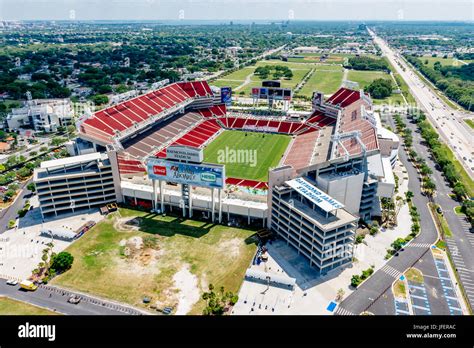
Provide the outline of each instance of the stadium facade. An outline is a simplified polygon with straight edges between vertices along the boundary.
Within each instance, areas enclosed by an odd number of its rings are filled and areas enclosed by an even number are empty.
[[[362,91],[341,88],[329,98],[325,99],[322,93],[314,93],[311,113],[299,117],[258,115],[241,112],[230,112],[205,81],[172,83],[153,91],[116,104],[78,121],[79,138],[67,147],[73,156],[61,164],[65,173],[82,161],[85,155],[94,157],[110,166],[115,201],[159,212],[174,211],[190,217],[199,214],[216,222],[258,224],[270,229],[305,256],[316,269],[323,273],[351,262],[355,231],[359,218],[368,221],[375,215],[380,214],[380,197],[392,197],[395,187],[392,170],[398,153],[398,138],[391,132],[383,128],[377,115],[373,112],[371,99]],[[146,167],[150,159],[166,159],[169,146],[180,146],[202,150],[226,130],[233,130],[288,135],[292,138],[278,166],[269,170],[268,181],[258,181],[235,177],[225,177],[222,189],[218,188],[217,197],[213,186],[203,187],[152,178],[155,167]],[[42,182],[51,182],[50,177],[55,174],[42,168],[35,173],[35,180],[41,188]],[[46,213],[63,202],[40,199],[42,211]],[[111,196],[105,195],[103,203],[108,202]],[[82,190],[88,190],[86,182]]]

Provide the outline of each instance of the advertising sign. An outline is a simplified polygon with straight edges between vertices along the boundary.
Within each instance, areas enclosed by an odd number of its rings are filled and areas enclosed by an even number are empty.
[[[232,101],[232,91],[231,87],[222,87],[221,90],[221,103],[223,103],[227,105],[230,105]]]
[[[182,161],[201,163],[203,160],[203,149],[185,146],[183,145],[170,145],[166,150],[166,159],[172,159]]]
[[[224,188],[225,184],[225,168],[223,165],[205,164],[191,164],[155,158],[150,158],[147,163],[147,170],[149,178],[153,180],[162,180],[177,183],[209,188]]]

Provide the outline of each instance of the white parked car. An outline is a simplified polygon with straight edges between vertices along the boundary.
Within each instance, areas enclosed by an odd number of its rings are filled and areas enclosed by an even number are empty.
[[[18,284],[18,281],[13,279],[11,279],[7,281],[6,284],[9,285],[14,286]]]

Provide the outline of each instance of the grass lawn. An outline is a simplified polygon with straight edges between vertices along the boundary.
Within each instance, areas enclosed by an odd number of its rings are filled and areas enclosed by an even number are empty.
[[[220,79],[210,83],[212,85],[218,87],[231,87],[233,91],[237,87],[244,83],[244,81],[228,80],[222,79]]]
[[[212,85],[219,87],[226,86],[230,86],[234,89],[245,82],[247,76],[253,73],[257,67],[268,65],[279,65],[286,66],[292,70],[294,76],[290,79],[280,79],[283,88],[295,88],[309,71],[317,65],[315,64],[299,64],[277,60],[264,60],[258,62],[253,66],[245,67],[222,77],[210,83]],[[253,74],[250,78],[250,83],[246,85],[240,90],[234,92],[239,95],[245,95],[249,96],[253,87],[260,87],[262,83],[263,79]],[[272,79],[271,73],[267,80]]]
[[[358,82],[360,87],[365,89],[366,86],[370,84],[374,80],[382,78],[391,80],[393,83],[393,81],[390,75],[386,73],[378,71],[365,71],[349,70],[347,79],[351,81]]]
[[[204,160],[211,163],[226,164],[226,176],[231,177],[262,181],[267,181],[268,177],[268,169],[272,167],[276,167],[289,144],[291,137],[284,135],[256,133],[255,132],[233,131],[224,131],[212,142],[204,149]],[[228,156],[222,156],[226,149],[229,149]],[[232,157],[232,153],[238,154],[240,150],[240,156],[236,156]]]
[[[452,237],[452,233],[446,220],[443,214],[441,214],[437,212],[437,208],[438,206],[432,203],[429,203],[429,207],[435,219],[436,224],[441,233],[446,237]]]
[[[316,70],[310,78],[299,92],[298,94],[301,95],[311,97],[313,92],[316,90],[324,92],[326,94],[333,94],[340,86],[342,82],[343,74],[341,69],[338,71],[330,71]]]
[[[0,297],[0,315],[60,315],[57,313],[49,310],[33,305],[20,301],[12,299],[5,297]]]
[[[221,77],[221,79],[230,80],[237,80],[244,81],[248,75],[254,72],[255,68],[255,66],[248,66],[250,67],[245,67],[241,69],[235,71],[227,75]]]
[[[401,94],[398,94],[392,93],[390,96],[382,99],[377,99],[373,98],[372,101],[373,99],[374,104],[378,105],[389,104],[402,105],[405,103],[403,98]]]
[[[464,185],[470,197],[474,197],[474,181],[472,177],[467,173],[462,165],[455,157],[453,153],[449,147],[445,144],[441,143],[440,147],[443,152],[445,152],[445,153],[447,157],[453,165],[458,173],[461,179],[460,180]]]
[[[435,62],[440,62],[442,66],[456,66],[458,67],[463,65],[463,63],[455,58],[451,58],[433,57],[422,57],[418,58],[423,62],[423,64],[427,65],[432,68],[434,67]],[[463,62],[469,63],[469,61],[465,61]],[[428,63],[427,64],[424,62],[428,61]]]
[[[474,119],[464,119],[464,120],[470,127],[474,129]]]
[[[182,313],[200,314],[205,306],[201,296],[211,283],[218,289],[223,285],[227,291],[238,292],[246,270],[256,250],[254,230],[217,225],[206,222],[179,218],[171,216],[163,216],[135,210],[121,208],[118,213],[111,214],[69,247],[66,249],[75,257],[72,269],[52,280],[54,284],[101,296],[144,308],[149,306],[142,303],[143,297],[147,296],[151,299],[150,303],[160,308],[167,306],[173,307]]]
[[[295,55],[304,57],[302,58],[289,58],[289,61],[294,62],[319,63],[321,54],[317,53],[307,53],[299,54],[297,52]],[[350,57],[354,55],[348,54],[330,54],[328,58],[326,59],[325,59],[324,63],[329,64],[343,64],[345,59]]]
[[[398,280],[394,283],[393,288],[393,292],[395,297],[398,298],[407,298],[405,282],[400,280]]]
[[[423,276],[422,272],[415,268],[411,268],[405,272],[405,276],[406,276],[408,280],[418,283],[423,283]]]
[[[436,245],[437,248],[444,250],[446,250],[446,242],[442,240],[438,240],[435,245]]]

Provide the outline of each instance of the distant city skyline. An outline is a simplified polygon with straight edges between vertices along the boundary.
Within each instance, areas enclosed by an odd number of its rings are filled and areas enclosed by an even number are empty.
[[[474,21],[474,1],[470,0],[287,0],[127,0],[0,0],[0,20],[216,20],[220,21],[241,20],[399,20],[433,20],[456,21]]]

